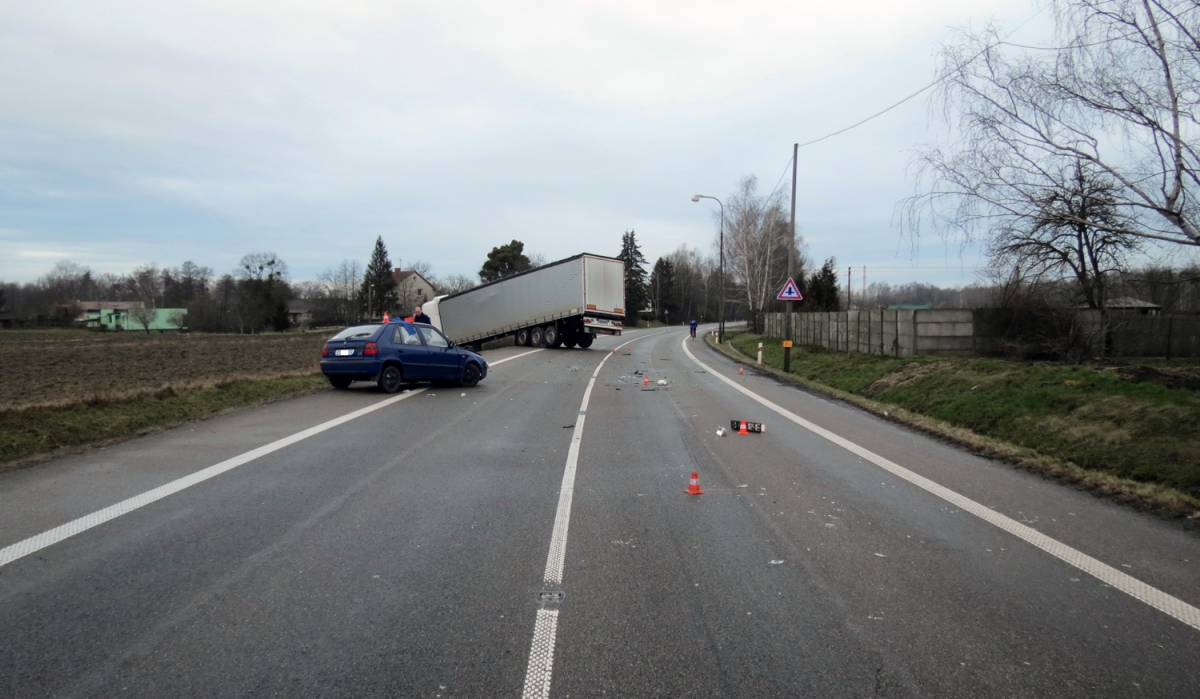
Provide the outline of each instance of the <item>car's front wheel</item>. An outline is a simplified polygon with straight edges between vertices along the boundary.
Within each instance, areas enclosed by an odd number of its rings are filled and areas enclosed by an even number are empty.
[[[380,389],[385,393],[395,393],[400,390],[403,382],[403,378],[401,368],[394,364],[389,364],[382,369],[377,383]]]
[[[473,387],[477,385],[481,379],[481,372],[479,367],[474,363],[467,363],[463,369],[460,381],[460,385],[464,387]]]
[[[351,379],[343,377],[327,377],[332,387],[339,390],[346,389],[351,385],[352,381]]]

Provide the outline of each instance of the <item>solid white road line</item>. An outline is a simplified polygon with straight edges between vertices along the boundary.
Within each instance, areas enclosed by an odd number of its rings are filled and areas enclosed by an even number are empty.
[[[4,565],[161,499],[219,475],[266,455],[343,424],[421,393],[428,389],[419,388],[379,402],[291,435],[191,474],[21,541],[0,550],[0,567]],[[536,349],[489,363],[489,368],[542,350]]]
[[[1058,541],[897,464],[807,420],[751,391],[699,361],[690,351],[685,340],[683,346],[685,353],[698,365],[712,375],[759,403],[800,426],[950,503],[1027,542],[1082,571],[1189,626],[1200,630],[1200,609],[1164,592]]]
[[[543,577],[543,586],[547,589],[561,585],[579,451],[587,409],[595,382],[601,369],[607,360],[618,349],[634,342],[667,331],[660,331],[631,339],[617,346],[599,362],[591,377],[583,395],[566,460],[548,555]],[[522,699],[547,699],[550,691],[558,614],[558,610],[543,608],[538,610]]]

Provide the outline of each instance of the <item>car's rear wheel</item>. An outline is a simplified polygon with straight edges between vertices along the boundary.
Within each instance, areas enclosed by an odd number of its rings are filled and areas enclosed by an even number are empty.
[[[593,343],[594,339],[593,335],[589,333],[581,333],[578,339],[578,346],[585,349],[590,347]]]
[[[528,328],[524,328],[517,331],[514,336],[514,343],[518,346],[530,346],[530,331]]]
[[[351,379],[343,377],[328,377],[328,379],[333,388],[341,390],[346,389],[351,385],[352,381]]]
[[[555,325],[547,325],[543,332],[543,341],[546,347],[558,347],[561,343],[561,335],[558,329]]]
[[[403,382],[403,378],[401,368],[394,364],[389,364],[384,367],[377,382],[380,389],[386,393],[395,393],[400,390]]]
[[[535,327],[530,330],[530,341],[533,346],[544,347],[544,331],[542,327]]]
[[[478,366],[474,362],[469,362],[464,366],[459,384],[464,387],[473,387],[477,385],[481,379],[481,372]]]

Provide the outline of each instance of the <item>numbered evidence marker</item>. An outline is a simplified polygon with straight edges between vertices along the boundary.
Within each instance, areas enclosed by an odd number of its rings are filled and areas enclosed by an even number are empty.
[[[785,348],[791,348],[795,345],[793,345],[793,341],[789,340],[784,340],[781,345]]]
[[[782,289],[777,296],[777,300],[788,301],[800,301],[804,299],[793,279],[789,278]]]

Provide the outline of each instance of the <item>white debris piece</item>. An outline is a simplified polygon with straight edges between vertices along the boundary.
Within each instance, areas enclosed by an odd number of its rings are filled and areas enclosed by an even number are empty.
[[[770,566],[771,565],[780,565],[784,563],[785,562],[783,560],[775,559],[769,561]]]
[[[723,437],[727,431],[723,428],[718,428],[716,431],[716,435],[719,437]]]
[[[666,386],[668,385],[668,381],[664,379],[661,379],[657,381],[657,385],[660,386]]]
[[[874,553],[873,555],[877,557],[884,558],[888,557],[887,556],[883,554],[879,553]]]

